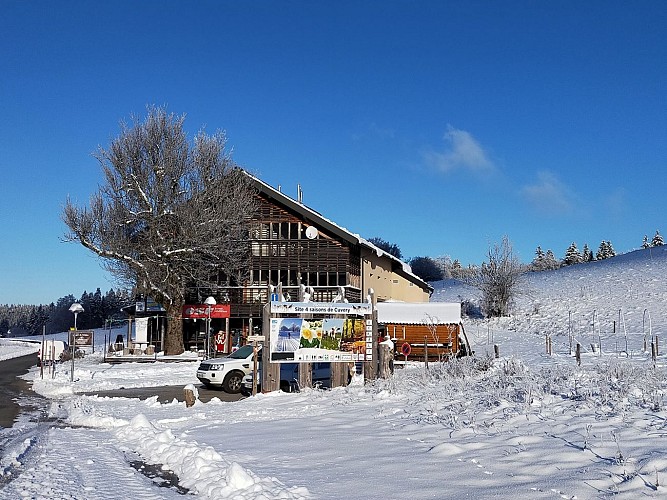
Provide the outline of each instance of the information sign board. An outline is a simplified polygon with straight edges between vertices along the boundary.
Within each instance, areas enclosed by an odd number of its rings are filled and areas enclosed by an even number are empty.
[[[77,330],[72,332],[74,339],[74,346],[93,346],[94,338],[94,332],[91,330]]]
[[[320,317],[306,319],[293,317],[289,318],[271,318],[270,328],[271,362],[344,362],[363,361],[368,359],[365,320],[353,317],[341,318],[326,318]]]

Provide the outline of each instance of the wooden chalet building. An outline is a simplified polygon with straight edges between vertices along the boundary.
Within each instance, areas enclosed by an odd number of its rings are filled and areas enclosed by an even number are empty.
[[[217,339],[223,338],[223,343],[217,350],[228,353],[234,345],[242,345],[249,334],[261,332],[262,310],[265,303],[270,299],[271,287],[276,291],[279,284],[285,301],[299,301],[306,292],[312,302],[331,302],[341,292],[349,302],[361,302],[366,300],[368,290],[372,288],[378,301],[428,302],[432,289],[427,283],[412,273],[408,265],[359,236],[337,225],[303,203],[300,187],[295,200],[248,173],[260,202],[257,217],[250,222],[249,235],[249,247],[250,261],[247,281],[240,284],[220,283],[216,289],[190,288],[186,297],[188,305],[184,308],[183,329],[186,348],[202,347],[208,316],[204,321],[202,315],[204,300],[211,295],[218,303],[211,315],[211,331],[220,333]]]

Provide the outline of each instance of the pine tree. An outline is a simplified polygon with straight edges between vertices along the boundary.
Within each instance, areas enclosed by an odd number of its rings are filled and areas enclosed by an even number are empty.
[[[544,270],[554,270],[559,268],[561,264],[555,257],[553,252],[550,248],[546,253],[544,259]]]
[[[531,264],[530,269],[533,271],[540,271],[544,270],[544,259],[545,255],[543,249],[542,251],[541,246],[538,246],[535,252],[535,256]]]
[[[565,256],[563,262],[564,265],[569,265],[578,264],[582,262],[582,256],[577,247],[576,243],[573,242],[566,251]]]
[[[100,288],[97,288],[94,294],[89,294],[89,319],[91,323],[91,328],[97,328],[103,325],[105,318],[102,299],[102,294]]]
[[[600,244],[596,253],[596,260],[602,260],[606,258],[606,242],[603,240]]]
[[[545,252],[542,250],[541,246],[538,246],[535,253],[535,257],[529,266],[529,270],[537,272],[542,271],[553,270],[557,269],[561,266],[561,262],[556,259],[553,253],[550,249]]]
[[[644,235],[642,244],[642,248],[645,249],[650,247],[651,245],[648,241],[647,235]]]
[[[656,233],[652,240],[651,245],[651,246],[655,247],[664,245],[664,241],[662,236],[660,234],[656,229]]]
[[[603,240],[600,245],[596,254],[596,259],[599,260],[608,259],[606,258],[614,257],[616,254],[610,241]]]
[[[607,249],[609,257],[613,257],[616,256],[616,253],[610,241],[607,241],[608,251]]]
[[[112,289],[104,296],[102,301],[104,313],[104,319],[120,319],[125,317],[124,313],[121,312],[121,308],[129,304],[128,294],[121,291],[115,291]]]
[[[588,246],[587,244],[584,244],[582,255],[582,261],[585,262],[590,262],[594,260],[594,257],[592,252]]]

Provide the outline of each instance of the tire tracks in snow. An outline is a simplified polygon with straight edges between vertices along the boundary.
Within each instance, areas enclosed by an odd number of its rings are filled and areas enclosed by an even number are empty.
[[[100,430],[68,427],[52,427],[39,437],[31,448],[28,460],[21,467],[22,471],[0,491],[0,499],[13,499],[28,498],[32,499],[87,500],[110,500],[119,499],[150,500],[182,498],[182,494],[175,490],[161,487],[155,482],[134,468],[129,462],[137,456],[129,456],[113,444],[113,437]]]

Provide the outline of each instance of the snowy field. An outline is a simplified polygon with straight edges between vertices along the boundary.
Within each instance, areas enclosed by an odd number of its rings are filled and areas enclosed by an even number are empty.
[[[410,498],[414,499],[503,498],[524,499],[659,498],[667,496],[667,426],[665,361],[667,349],[667,251],[653,248],[594,263],[529,276],[511,317],[488,321],[469,319],[464,322],[477,356],[445,364],[411,365],[396,372],[393,378],[365,386],[358,379],[349,387],[329,391],[307,390],[297,394],[273,393],[233,402],[210,401],[186,408],[184,403],[160,404],[156,399],[103,398],[76,394],[112,388],[198,383],[195,374],[197,362],[111,365],[102,363],[101,349],[75,363],[75,382],[70,382],[70,364],[59,365],[54,377],[41,378],[37,367],[27,375],[37,392],[51,398],[48,416],[37,422],[24,418],[0,436],[5,444],[0,459],[0,498],[116,499],[181,498],[186,494],[202,498],[267,499]],[[476,292],[453,282],[437,283],[432,301],[475,300]],[[179,488],[140,472],[140,463],[157,464],[178,476]],[[36,349],[35,345],[0,342],[0,360]],[[657,336],[660,347],[655,363],[643,345]],[[577,343],[581,345],[581,366],[572,354]],[[546,352],[547,335],[552,339],[552,354]],[[493,345],[499,346],[500,359],[493,359]]]

